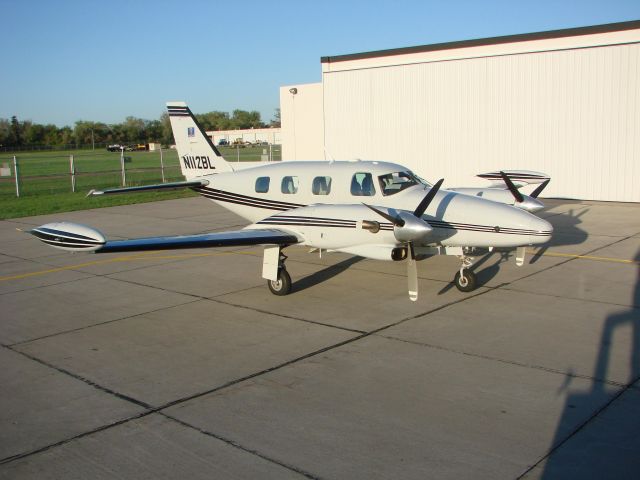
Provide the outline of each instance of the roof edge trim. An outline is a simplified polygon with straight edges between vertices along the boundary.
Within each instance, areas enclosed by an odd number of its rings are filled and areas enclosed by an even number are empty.
[[[342,55],[321,57],[321,64],[374,58],[434,51],[511,43],[586,35],[640,29],[640,20],[589,26],[539,32],[466,40],[416,46]]]

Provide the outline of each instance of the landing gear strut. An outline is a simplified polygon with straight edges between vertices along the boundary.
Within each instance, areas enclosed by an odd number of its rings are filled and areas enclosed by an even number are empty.
[[[458,290],[464,292],[472,292],[477,286],[477,276],[470,268],[475,258],[465,255],[460,256],[462,263],[460,269],[456,274],[454,278],[454,283]]]
[[[274,295],[283,296],[289,294],[291,290],[292,285],[291,278],[286,269],[284,263],[287,258],[282,252],[279,252],[278,267],[277,280],[268,280],[267,283],[269,289]]]

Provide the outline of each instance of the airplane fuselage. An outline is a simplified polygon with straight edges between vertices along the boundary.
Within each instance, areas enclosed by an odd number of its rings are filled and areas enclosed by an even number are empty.
[[[400,210],[413,211],[431,186],[420,181],[401,165],[385,162],[358,161],[354,162],[303,162],[270,163],[226,173],[204,176],[209,185],[194,190],[251,222],[251,228],[263,228],[269,226],[294,232],[306,245],[317,248],[345,251],[361,255],[363,245],[371,258],[390,259],[385,249],[372,249],[368,246],[399,246],[392,223],[383,221],[363,203],[387,208],[390,213]],[[552,230],[548,222],[520,209],[500,203],[451,191],[439,190],[423,217],[434,229],[424,240],[424,245],[467,247],[510,247],[545,243],[549,238]],[[379,224],[379,229],[371,228],[371,222]],[[392,183],[400,178],[404,182]]]

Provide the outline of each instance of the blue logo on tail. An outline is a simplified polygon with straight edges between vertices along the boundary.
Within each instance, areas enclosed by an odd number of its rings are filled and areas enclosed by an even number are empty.
[[[195,128],[193,127],[188,127],[187,131],[188,137],[194,137],[195,135]]]

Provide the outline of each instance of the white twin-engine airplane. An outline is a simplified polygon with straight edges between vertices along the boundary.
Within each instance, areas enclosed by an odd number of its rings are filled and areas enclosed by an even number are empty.
[[[414,301],[418,298],[416,255],[458,255],[463,263],[454,278],[457,289],[471,292],[477,285],[476,276],[470,268],[475,252],[489,248],[517,248],[516,263],[520,266],[524,261],[525,246],[543,244],[551,238],[552,225],[529,212],[543,207],[536,197],[548,182],[548,177],[534,172],[515,171],[484,174],[488,179],[504,181],[503,188],[440,190],[443,179],[432,185],[399,164],[375,161],[296,161],[249,163],[227,163],[211,142],[185,103],[171,101],[167,106],[185,181],[165,184],[89,192],[93,195],[187,187],[250,221],[250,225],[238,231],[181,236],[155,237],[126,240],[107,240],[101,232],[87,226],[65,222],[49,223],[29,231],[48,245],[71,251],[92,251],[99,253],[205,247],[265,245],[262,274],[274,295],[287,295],[291,289],[291,279],[285,267],[286,256],[282,252],[288,245],[301,244],[318,251],[337,251],[371,259],[406,262],[409,298]],[[545,183],[529,196],[521,195],[511,178],[521,183]]]

